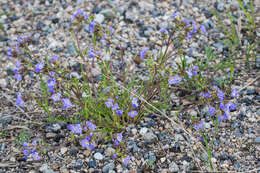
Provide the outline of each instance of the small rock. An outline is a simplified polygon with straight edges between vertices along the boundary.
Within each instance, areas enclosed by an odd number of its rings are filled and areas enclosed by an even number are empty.
[[[94,158],[97,160],[101,160],[104,159],[104,156],[100,153],[99,152],[94,154]]]
[[[134,128],[132,129],[131,130],[132,134],[136,135],[137,134],[137,130],[138,129]]]
[[[157,136],[152,132],[148,132],[144,137],[144,140],[149,143],[152,143],[156,141],[157,140]]]
[[[5,150],[6,144],[4,143],[2,143],[1,148],[0,150],[3,151]]]
[[[171,162],[169,165],[169,170],[171,173],[174,172],[178,172],[179,171],[179,167],[178,166],[175,162]]]
[[[41,172],[46,173],[56,173],[51,169],[50,169],[48,165],[46,163],[42,165],[39,169]]]
[[[70,154],[73,155],[77,155],[78,151],[78,148],[74,146],[72,146],[70,150]]]
[[[115,167],[115,166],[114,162],[110,162],[112,163],[109,163],[102,168],[102,172],[105,173],[109,172],[109,170],[113,170]]]
[[[3,42],[8,40],[8,38],[3,35],[0,34],[0,42]]]
[[[251,95],[255,94],[255,90],[254,89],[250,89],[246,91],[248,92],[245,94],[250,95]]]
[[[99,23],[100,24],[102,24],[105,18],[103,14],[97,14],[95,17],[95,21]]]
[[[254,141],[255,143],[259,144],[260,142],[260,136],[257,136]]]
[[[82,167],[83,165],[83,161],[81,160],[77,160],[74,165],[75,168],[78,169]]]
[[[53,138],[57,135],[54,133],[47,133],[46,136],[46,138]]]
[[[91,168],[94,168],[96,165],[96,161],[93,160],[93,161],[88,162],[88,166]]]
[[[139,133],[143,136],[147,133],[148,129],[146,127],[142,127],[144,128],[141,128]]]
[[[116,152],[114,148],[108,147],[105,151],[105,155],[107,156],[111,156]]]
[[[112,19],[116,17],[116,16],[113,10],[111,9],[104,9],[106,10],[102,10],[100,13],[104,15],[104,17],[108,19]]]
[[[60,150],[60,151],[62,155],[66,153],[68,150],[66,147],[62,147]]]
[[[7,84],[6,79],[0,79],[0,87],[5,88],[7,87]]]
[[[223,3],[219,1],[220,2],[217,2],[214,4],[216,9],[220,12],[224,12],[224,4]]]

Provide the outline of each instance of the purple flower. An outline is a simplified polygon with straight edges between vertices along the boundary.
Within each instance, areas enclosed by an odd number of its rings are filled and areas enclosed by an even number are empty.
[[[106,95],[106,93],[111,91],[110,87],[107,87],[103,89],[103,91]]]
[[[191,78],[193,73],[192,74],[192,69],[190,68],[189,67],[187,71],[186,69],[186,73],[187,73],[189,78]]]
[[[112,155],[112,159],[114,159],[118,156],[117,155],[116,153]]]
[[[109,27],[110,33],[111,37],[114,33],[114,30],[112,26]]]
[[[16,80],[21,81],[22,79],[22,78],[21,74],[17,71],[15,74],[15,76],[14,76]]]
[[[167,29],[163,28],[162,28],[158,31],[166,35],[168,34],[168,33]]]
[[[228,104],[226,106],[230,112],[233,111],[237,110],[236,109],[236,105],[233,103],[232,102],[228,102]]]
[[[73,15],[71,19],[71,23],[73,23],[73,22],[78,20],[80,18],[84,17],[85,18],[89,16],[84,16],[84,14],[82,10],[77,10],[79,11],[76,11]]]
[[[120,145],[118,144],[122,141],[123,135],[122,137],[122,133],[118,133],[116,136],[116,138],[112,140],[116,145]]]
[[[86,125],[85,129],[86,131],[88,127],[89,130],[95,130],[96,129],[96,125],[89,121],[86,121]]]
[[[172,18],[174,19],[178,16],[178,12],[174,12],[176,13],[173,13]]]
[[[131,111],[128,113],[128,117],[129,115],[132,119],[133,118],[138,115],[138,112],[136,111]]]
[[[234,87],[231,94],[231,95],[233,98],[237,98],[238,97],[238,93],[236,89]]]
[[[116,113],[118,115],[123,115],[123,110],[117,110]]]
[[[143,59],[146,57],[146,54],[149,49],[147,46],[145,49],[144,47],[140,53],[140,58]]]
[[[217,94],[220,101],[221,103],[224,99],[224,94],[219,88],[218,90],[218,94]]]
[[[56,61],[60,58],[57,56],[53,56],[51,60],[54,61]]]
[[[68,129],[74,134],[82,134],[82,128],[80,123],[76,123],[78,124],[70,124],[68,125]]]
[[[34,160],[40,160],[41,158],[37,152],[33,152],[31,155]]]
[[[68,109],[72,107],[72,103],[71,102],[68,98],[64,98],[63,101],[63,109]]]
[[[195,77],[198,73],[198,68],[199,67],[195,66],[193,68],[193,74]]]
[[[17,97],[16,104],[17,105],[21,107],[25,106],[24,105],[24,100],[23,102],[21,93],[18,93]]]
[[[210,98],[211,96],[210,91],[209,91],[206,93],[200,92],[200,96],[202,96],[204,98]]]
[[[95,30],[96,21],[92,21],[89,25],[90,33],[93,34],[94,34]]]
[[[186,19],[185,19],[182,21],[186,24],[185,28],[192,26],[190,25],[190,21],[189,21]]]
[[[22,69],[21,63],[19,59],[18,61],[17,59],[16,64],[17,69]]]
[[[200,122],[198,123],[200,124],[195,124],[194,127],[196,130],[197,132],[198,130],[203,128],[204,123],[202,121]]]
[[[112,107],[112,111],[114,111],[119,109],[118,103],[115,103]]]
[[[127,164],[130,162],[131,158],[130,156],[126,156],[128,157],[124,158],[123,163],[124,164],[126,165]]]
[[[94,51],[93,47],[89,47],[88,52],[87,51],[89,58],[94,58],[96,56],[95,49]]]
[[[173,84],[177,84],[177,83],[181,82],[182,79],[181,78],[179,75],[176,75],[172,77],[169,77],[168,83],[171,85]]]
[[[44,62],[41,62],[37,64],[36,63],[35,70],[38,74],[43,68],[44,68],[45,64]]]
[[[216,112],[216,110],[214,107],[210,107],[208,111],[209,111],[209,113],[211,116],[215,114],[214,113]]]
[[[50,72],[50,76],[53,77],[58,77],[58,74],[55,72]]]
[[[196,25],[195,21],[192,21],[193,28],[191,32],[193,34],[197,32],[197,23]]]
[[[227,109],[227,108],[225,104],[221,102],[219,106],[219,107],[222,111],[226,111]]]
[[[109,108],[113,106],[113,104],[114,100],[112,99],[107,99],[107,101],[105,103],[106,107]]]
[[[54,94],[50,97],[52,98],[54,102],[56,102],[60,100],[61,94],[59,92]]]
[[[200,25],[199,27],[202,32],[202,33],[206,33],[207,31],[206,32],[206,27],[204,25]]]
[[[12,55],[12,48],[8,48],[7,52],[6,52],[8,57],[11,57]]]
[[[133,97],[132,102],[131,100],[132,105],[135,109],[139,106],[138,103],[138,99],[135,97]]]
[[[53,78],[49,79],[48,78],[47,85],[48,83],[49,92],[55,92],[54,88],[56,83],[56,80]]]
[[[91,144],[89,140],[90,140],[90,138],[88,135],[85,139],[81,140],[81,145],[84,149],[85,148],[93,150],[94,148],[94,144]]]
[[[226,111],[223,115],[223,120],[227,120],[229,116],[229,113],[227,112]]]

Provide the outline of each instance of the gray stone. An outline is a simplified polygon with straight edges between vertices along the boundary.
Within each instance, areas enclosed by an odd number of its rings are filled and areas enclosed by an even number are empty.
[[[4,143],[2,143],[1,148],[0,150],[3,151],[5,150],[6,146],[6,144]]]
[[[171,162],[169,165],[169,170],[171,173],[176,172],[178,172],[179,171],[179,167],[178,166],[175,162]]]
[[[260,136],[257,136],[254,141],[254,142],[259,144],[260,142]]]
[[[141,128],[139,133],[143,136],[148,132],[148,129],[146,127],[142,127],[144,128]]]
[[[108,147],[105,151],[105,155],[107,156],[111,156],[116,152],[114,148]]]
[[[152,143],[156,141],[157,140],[157,136],[152,132],[148,132],[148,133],[144,135],[144,140],[147,142]]]
[[[215,46],[218,50],[218,52],[222,52],[224,48],[224,46],[221,42],[218,42],[214,43],[214,48]]]
[[[94,154],[94,158],[97,160],[101,160],[105,158],[104,157],[101,153],[98,152]]]
[[[108,173],[110,169],[111,170],[112,170],[116,167],[115,166],[114,162],[110,162],[112,163],[109,163],[102,168],[102,172],[104,173]]]
[[[78,169],[82,167],[83,165],[83,161],[81,160],[77,160],[75,163],[74,167]]]
[[[103,14],[105,18],[110,19],[115,18],[113,17],[117,17],[116,16],[115,12],[111,9],[106,9],[104,10],[103,10],[99,13],[102,14]]]
[[[67,48],[67,53],[69,53],[71,55],[75,55],[76,53],[74,49],[73,45],[68,45]]]
[[[220,12],[224,12],[224,4],[223,3],[219,1],[219,3],[218,1],[215,5],[216,9]]]
[[[7,84],[6,79],[0,79],[0,87],[5,88],[6,88]]]
[[[105,18],[103,14],[97,14],[95,17],[95,21],[99,23],[100,24],[102,24]]]
[[[3,35],[0,34],[0,42],[3,42],[8,40],[8,38]]]
[[[256,59],[256,68],[260,68],[260,55],[258,55],[258,57]]]
[[[50,169],[48,165],[46,163],[42,165],[39,169],[41,172],[46,173],[56,173],[51,169]]]

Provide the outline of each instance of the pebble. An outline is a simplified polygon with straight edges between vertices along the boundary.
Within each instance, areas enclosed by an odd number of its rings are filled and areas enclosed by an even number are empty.
[[[75,168],[78,169],[82,167],[83,165],[83,161],[81,160],[77,160],[74,165]]]
[[[116,163],[113,162],[109,163],[102,168],[102,172],[104,173],[108,173],[110,171],[108,170],[113,170],[115,168],[115,164]]]
[[[6,79],[0,79],[0,87],[2,88],[6,88],[7,86],[7,84]]]
[[[107,156],[111,156],[116,152],[114,148],[110,147],[108,147],[105,151],[105,155]]]
[[[48,165],[46,163],[42,165],[39,169],[42,173],[56,173],[51,169],[50,169]]]
[[[96,161],[94,160],[89,162],[88,161],[88,165],[90,168],[94,168],[96,165]]]
[[[157,141],[157,137],[153,132],[149,132],[145,134],[144,139],[145,141],[149,143],[153,143],[153,142]]]
[[[60,151],[62,155],[66,153],[68,150],[68,148],[64,147],[63,146],[60,150]]]
[[[142,128],[141,128],[139,133],[143,136],[148,132],[148,128],[144,127]]]
[[[99,13],[105,16],[104,17],[108,19],[112,19],[112,18],[116,17],[116,16],[115,12],[111,9],[107,9],[103,10]]]
[[[55,133],[46,133],[46,138],[53,138],[57,135]]]
[[[169,170],[171,173],[176,172],[178,172],[179,171],[179,167],[178,166],[175,162],[171,162],[169,165]]]
[[[98,152],[94,154],[94,158],[97,160],[101,160],[105,158],[104,157],[101,153]]]
[[[95,17],[95,21],[99,23],[100,24],[102,24],[105,18],[103,14],[97,14]]]
[[[259,144],[260,142],[260,136],[257,136],[254,140],[255,143]]]

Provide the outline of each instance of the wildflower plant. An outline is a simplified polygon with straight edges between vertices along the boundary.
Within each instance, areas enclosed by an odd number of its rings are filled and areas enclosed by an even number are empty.
[[[121,159],[124,164],[130,163],[131,156],[126,156],[123,152],[123,131],[129,123],[138,123],[141,119],[149,114],[154,108],[167,110],[171,109],[169,94],[174,93],[183,92],[188,95],[189,94],[192,101],[199,106],[204,105],[208,106],[208,113],[216,129],[218,129],[218,124],[229,119],[230,113],[236,109],[236,105],[227,99],[227,93],[234,98],[239,97],[236,90],[224,89],[218,86],[212,86],[212,79],[208,77],[209,61],[213,60],[215,56],[213,52],[210,48],[206,48],[206,56],[207,60],[200,60],[193,64],[187,62],[184,51],[180,45],[185,41],[190,40],[200,34],[207,34],[206,27],[192,20],[182,19],[179,13],[174,13],[170,19],[173,24],[168,28],[161,28],[158,32],[158,37],[163,41],[158,54],[153,53],[151,48],[145,46],[141,48],[139,53],[132,60],[139,59],[138,65],[143,62],[147,77],[145,81],[137,77],[129,65],[122,65],[118,74],[114,64],[115,59],[106,60],[104,56],[115,57],[120,60],[122,64],[127,64],[124,55],[124,50],[120,44],[113,41],[113,37],[116,33],[114,27],[105,28],[95,21],[95,16],[86,14],[82,10],[78,10],[72,15],[71,20],[72,25],[71,34],[75,40],[73,45],[79,59],[80,69],[80,73],[79,77],[72,76],[71,69],[62,64],[63,58],[56,56],[41,58],[36,55],[29,49],[30,37],[23,37],[19,38],[15,48],[9,48],[6,54],[10,57],[15,57],[19,56],[20,59],[16,62],[15,77],[19,82],[23,79],[23,75],[27,72],[33,72],[40,81],[41,93],[32,93],[29,97],[34,98],[46,114],[47,120],[58,121],[65,121],[68,125],[68,129],[72,135],[72,139],[79,139],[82,148],[92,150],[96,147],[97,140],[101,137],[114,143],[117,149],[111,158]],[[204,127],[204,122],[197,119],[193,123],[194,131],[198,132],[200,136],[206,144],[210,167],[212,167],[210,145]],[[84,25],[89,31],[88,35],[91,39],[91,44],[84,47],[81,44],[82,41],[78,35]],[[22,94],[18,92],[16,104],[22,108],[25,104]],[[176,56],[181,60],[176,62],[177,70],[168,65],[169,60]],[[31,157],[40,158],[36,154],[27,148],[26,154]],[[54,108],[59,108],[65,113],[61,116],[55,114]],[[101,77],[97,77],[94,73],[98,66],[101,72]],[[25,53],[30,58],[22,58]]]

